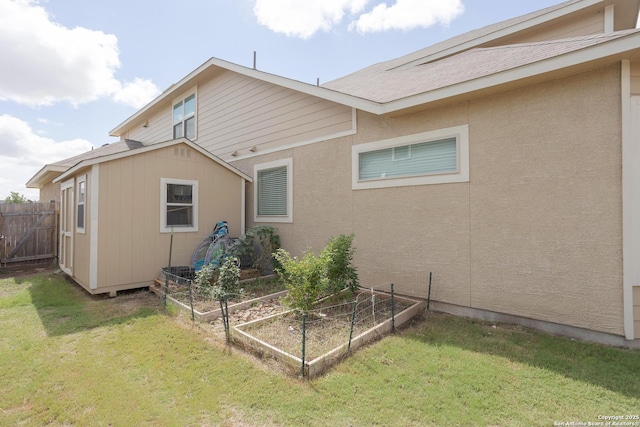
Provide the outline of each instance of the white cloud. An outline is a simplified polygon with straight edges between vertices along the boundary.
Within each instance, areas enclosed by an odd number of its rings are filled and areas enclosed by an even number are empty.
[[[147,102],[160,92],[151,81],[139,79],[129,83],[122,83],[115,78],[115,73],[120,66],[117,36],[80,27],[70,29],[52,21],[46,10],[31,0],[0,0],[0,14],[2,21],[0,28],[0,56],[4,65],[0,68],[0,99],[13,101],[32,106],[43,106],[65,101],[75,105],[93,101],[102,97],[111,97],[118,102],[128,102],[137,107],[142,103],[140,95],[144,95]],[[132,97],[133,92],[139,96]]]
[[[342,21],[346,11],[355,14],[362,10],[369,0],[255,0],[254,13],[258,19],[258,23],[267,27],[275,32],[305,39],[310,37],[320,30],[327,31]]]
[[[464,6],[460,0],[396,0],[395,4],[388,6],[384,3],[379,4],[371,11],[362,15],[355,21],[350,24],[349,29],[356,30],[361,33],[385,31],[390,30],[409,30],[420,27],[426,28],[438,23],[446,26],[455,18],[464,12]]]
[[[157,86],[149,80],[145,80],[137,78],[132,82],[125,82],[113,95],[114,101],[127,105],[130,105],[136,108],[140,108],[147,104],[151,100],[155,98],[159,93]]]
[[[36,134],[28,123],[9,115],[0,115],[0,162],[3,166],[0,170],[0,199],[5,199],[13,190],[25,195],[30,199],[37,200],[39,191],[26,189],[25,183],[46,164],[52,163],[90,150],[94,147],[89,141],[82,139],[77,139],[66,141],[57,141]]]
[[[461,0],[397,0],[390,6],[377,0],[377,5],[367,13],[361,13],[371,0],[255,0],[254,12],[259,24],[264,25],[273,31],[291,36],[305,39],[312,36],[319,31],[329,31],[335,26],[341,23],[347,13],[352,21],[349,25],[349,30],[355,30],[361,33],[385,31],[390,30],[409,30],[420,27],[424,28],[437,24],[447,25],[455,18],[464,12],[464,6]]]

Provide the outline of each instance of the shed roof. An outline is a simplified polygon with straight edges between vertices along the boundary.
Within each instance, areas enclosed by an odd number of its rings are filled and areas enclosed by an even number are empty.
[[[114,143],[106,144],[102,146],[69,158],[65,159],[46,165],[37,172],[26,184],[26,188],[40,188],[47,183],[52,181],[67,170],[80,162],[101,157],[130,151],[144,147],[144,144],[138,141],[128,140],[122,140]]]
[[[146,145],[140,143],[129,144],[134,148],[124,149],[124,146],[130,147],[126,144],[120,146],[121,150],[114,149],[110,152],[104,152],[99,156],[91,156],[87,154],[97,150],[86,153],[86,157],[76,162],[76,164],[67,169],[53,180],[54,184],[68,178],[79,170],[92,165],[140,154],[180,144],[184,144],[197,151],[209,158],[214,162],[234,173],[246,181],[252,182],[252,178],[247,175],[238,169],[219,158],[200,146],[185,138],[180,138],[172,140]],[[126,140],[121,142],[126,143]],[[82,157],[82,155],[75,157]]]

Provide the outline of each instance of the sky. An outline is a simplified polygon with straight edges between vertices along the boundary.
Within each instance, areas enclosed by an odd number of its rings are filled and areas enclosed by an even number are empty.
[[[255,50],[259,70],[313,84],[327,82],[375,63],[401,56],[462,33],[559,3],[558,0],[155,0],[0,0],[0,200],[15,191],[37,201],[39,190],[27,189],[25,183],[44,166],[117,140],[109,135],[110,131],[166,89],[212,57],[252,68]]]

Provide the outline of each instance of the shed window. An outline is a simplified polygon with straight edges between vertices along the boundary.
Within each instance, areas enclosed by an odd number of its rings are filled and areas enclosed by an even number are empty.
[[[292,159],[285,159],[283,160],[257,165],[254,167],[255,197],[256,214],[255,217],[256,221],[269,222],[292,222]]]
[[[177,232],[194,231],[198,230],[198,181],[163,179],[161,181],[161,231],[166,232],[173,231]]]
[[[85,233],[86,205],[86,175],[82,175],[84,176],[79,177],[77,183],[77,201],[76,208],[77,212],[76,219],[76,226],[77,232],[81,233]]]
[[[191,140],[196,138],[196,95],[194,93],[180,100],[173,105],[173,139],[185,137]]]

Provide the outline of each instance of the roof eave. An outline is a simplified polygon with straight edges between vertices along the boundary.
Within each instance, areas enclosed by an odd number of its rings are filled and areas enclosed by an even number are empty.
[[[419,94],[384,103],[377,114],[391,114],[429,104],[481,91],[556,71],[608,59],[612,60],[634,50],[640,49],[640,32],[625,37],[585,48],[508,70]]]
[[[225,162],[205,149],[185,138],[175,139],[147,146],[133,150],[121,152],[85,160],[80,162],[67,170],[53,180],[54,183],[62,181],[74,175],[77,171],[90,166],[101,163],[131,156],[141,154],[163,148],[170,147],[174,145],[183,143],[187,145],[191,148],[199,152],[225,168],[238,175],[246,181],[253,182],[252,178],[233,166]]]
[[[56,178],[46,178],[49,176],[54,175],[58,176],[66,171],[67,169],[66,167],[54,165],[44,165],[26,184],[26,188],[32,188],[39,189],[48,183],[53,181]]]
[[[469,50],[515,34],[527,30],[545,23],[580,11],[604,2],[601,0],[583,0],[552,11],[543,15],[536,16],[529,19],[489,33],[476,38],[442,50],[437,52],[400,65],[390,69],[402,69],[407,68],[427,62],[431,62],[454,55],[463,51]]]

